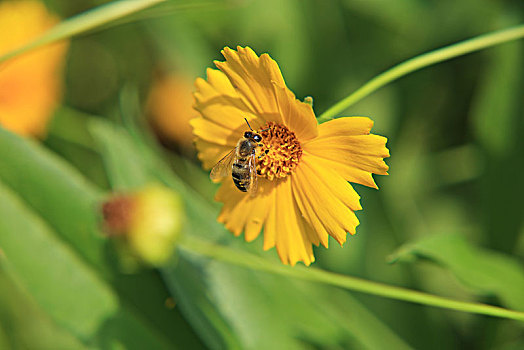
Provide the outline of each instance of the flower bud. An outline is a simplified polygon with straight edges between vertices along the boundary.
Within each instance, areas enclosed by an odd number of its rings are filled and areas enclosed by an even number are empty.
[[[303,102],[311,106],[312,108],[313,106],[313,97],[311,96],[307,96],[305,97]]]
[[[141,263],[156,267],[165,264],[172,254],[177,241],[180,236],[184,218],[183,204],[178,195],[168,188],[158,185],[150,185],[133,193],[114,196],[102,205],[102,210],[106,234],[115,240],[122,265],[129,270],[133,270],[135,266]]]

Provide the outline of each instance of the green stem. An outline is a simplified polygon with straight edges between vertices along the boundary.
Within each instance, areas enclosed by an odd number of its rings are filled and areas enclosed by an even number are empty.
[[[520,25],[514,27],[489,33],[448,46],[417,56],[395,66],[373,78],[354,92],[331,107],[319,116],[318,121],[320,123],[330,120],[341,113],[349,107],[363,98],[387,84],[399,78],[417,70],[452,58],[493,46],[506,42],[524,37],[524,25]]]
[[[524,321],[524,313],[484,304],[459,301],[416,291],[334,273],[312,268],[293,267],[271,262],[254,255],[191,237],[184,237],[179,246],[183,249],[225,262],[252,269],[313,282],[319,282],[355,291],[384,297],[454,310]]]
[[[166,0],[122,0],[109,3],[95,8],[70,18],[61,22],[33,41],[21,47],[0,56],[0,62],[8,60],[26,52],[51,43],[71,37],[123,17],[165,1]]]

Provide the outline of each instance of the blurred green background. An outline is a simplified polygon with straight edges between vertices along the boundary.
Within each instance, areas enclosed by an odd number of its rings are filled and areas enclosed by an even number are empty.
[[[43,140],[27,140],[0,128],[0,349],[168,349],[229,348],[256,349],[524,349],[524,323],[406,303],[244,269],[180,250],[165,267],[124,272],[113,243],[101,233],[100,203],[112,192],[134,191],[151,182],[159,182],[176,191],[186,204],[186,233],[278,261],[275,250],[262,252],[262,237],[249,244],[225,231],[215,220],[220,206],[212,200],[216,189],[200,166],[187,136],[155,131],[166,129],[160,118],[183,129],[193,112],[178,105],[191,105],[192,80],[203,77],[224,46],[250,46],[259,54],[268,52],[279,64],[287,84],[300,99],[312,95],[317,115],[382,71],[415,55],[477,35],[524,22],[524,1],[466,0],[462,1],[382,0],[333,1],[291,0],[170,1],[72,38],[65,62],[63,98]],[[524,43],[518,40],[417,71],[385,87],[348,109],[346,116],[370,116],[375,122],[373,132],[388,137],[390,176],[376,178],[380,191],[355,185],[364,209],[357,214],[362,224],[342,249],[332,239],[329,249],[317,248],[314,267],[463,300],[480,301],[524,312],[524,186],[521,179],[524,172]],[[175,112],[158,118],[150,102],[153,85],[169,76],[181,82],[175,99],[163,94]],[[64,19],[105,2],[47,0],[47,8]]]

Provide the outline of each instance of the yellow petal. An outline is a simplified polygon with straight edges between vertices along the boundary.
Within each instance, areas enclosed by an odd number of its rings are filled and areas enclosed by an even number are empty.
[[[219,93],[223,95],[230,96],[236,98],[240,97],[238,93],[229,80],[225,74],[219,70],[209,68],[206,69],[207,80],[212,87]]]
[[[307,153],[302,156],[302,161],[307,169],[321,180],[333,195],[337,198],[347,207],[353,211],[361,210],[362,208],[360,204],[360,197],[354,189],[344,178],[327,167],[323,166],[323,164],[318,162],[315,158],[310,156]]]
[[[346,180],[350,182],[355,183],[361,184],[373,188],[378,189],[378,186],[376,184],[370,171],[365,170],[333,160],[329,160],[318,156],[310,155],[320,164],[327,168],[332,170],[340,175]]]
[[[195,141],[195,146],[198,152],[198,156],[199,160],[203,163],[203,167],[207,170],[212,168],[220,160],[227,154],[232,150],[231,146],[220,145],[213,143],[197,138]]]
[[[245,238],[248,242],[254,240],[259,234],[263,224],[274,201],[273,184],[263,178],[259,179],[257,197],[252,197],[246,193],[242,192],[235,187],[231,179],[225,179],[217,193],[215,200],[225,203],[218,218],[218,221],[224,223],[227,229],[234,233],[237,237],[245,230]]]
[[[291,191],[291,181],[288,177],[277,184],[260,177],[259,182],[259,190],[256,197],[252,197],[236,189],[231,181],[226,179],[217,193],[216,200],[225,203],[217,221],[224,223],[227,229],[231,231],[234,235],[239,236],[244,230],[246,242],[252,241],[258,236],[264,224],[264,251],[276,246],[277,252],[283,263],[294,265],[299,261],[303,261],[307,266],[314,261],[312,243],[318,244],[318,239],[309,226],[302,218],[298,207]]]
[[[369,118],[365,117],[345,117],[343,118],[334,119],[319,125],[319,137],[340,136],[344,136],[365,135],[369,134],[371,129],[373,125],[373,121]]]
[[[301,164],[296,168],[293,192],[301,210],[302,214],[309,223],[319,232],[327,231],[333,237],[341,244],[345,242],[346,238],[346,231],[353,235],[356,231],[356,227],[359,222],[351,207],[360,209],[360,204],[358,204],[358,196],[351,187],[349,183],[346,182],[335,173],[325,176],[326,169],[312,157],[306,155],[301,158]],[[321,225],[324,229],[319,229]]]
[[[279,228],[279,224],[276,217],[277,215],[277,200],[276,195],[273,195],[268,201],[269,208],[268,212],[267,219],[264,226],[264,238],[263,249],[268,250],[275,246],[277,231]],[[273,192],[276,193],[276,191]]]
[[[198,118],[191,119],[190,123],[193,128],[193,134],[198,137],[204,140],[218,145],[227,146],[231,149],[235,147],[239,140],[242,136],[243,132],[240,128],[236,130],[231,130],[219,125],[204,118]]]
[[[387,138],[378,135],[370,134],[368,135],[344,136],[320,137],[310,142],[306,146],[308,150],[313,149],[324,150],[328,149],[339,153],[339,155],[348,153],[354,155],[372,156],[374,157],[385,158],[390,156],[389,151],[386,147]]]
[[[278,182],[280,183],[275,187],[277,203],[276,204],[276,221],[278,225],[276,230],[275,245],[279,256],[282,262],[286,264],[294,265],[299,261],[303,261],[305,265],[310,265],[314,260],[311,240],[308,236],[299,210],[293,196],[290,177],[288,177]]]
[[[317,121],[311,105],[307,104],[296,99],[294,94],[285,86],[280,86],[274,83],[274,91],[278,104],[280,113],[284,123],[290,130],[294,132],[300,142],[304,142],[314,138],[318,135]]]
[[[273,81],[277,82],[280,86],[285,86],[283,78],[277,63],[266,54],[262,54],[259,58],[254,51],[250,47],[243,48],[239,46],[236,51],[226,47],[221,51],[227,61],[223,62],[215,62],[217,67],[226,74],[234,88],[238,91],[241,97],[249,108],[266,121],[282,122],[278,112],[278,107],[276,99],[273,92]]]
[[[368,134],[371,128],[373,123],[369,118],[361,117],[351,117],[349,118],[341,118],[324,123],[319,126],[319,137],[303,144],[304,152],[322,159],[323,165],[335,171],[348,181],[357,183],[372,187],[377,188],[371,174],[387,175],[388,167],[382,158],[389,157],[389,151],[386,147],[387,138],[378,135]]]
[[[194,93],[195,99],[195,109],[201,113],[204,118],[218,125],[231,130],[242,128],[243,129],[247,128],[244,118],[251,120],[257,119],[243,101],[238,93],[236,92],[227,78],[223,73],[217,70],[207,69],[207,75],[208,81],[200,78],[196,80],[195,85],[198,90]]]
[[[365,135],[367,136],[347,137],[338,137],[339,140],[320,140],[316,142],[312,142],[304,146],[304,151],[325,159],[369,172],[382,175],[387,175],[388,167],[383,160],[384,156],[388,158],[389,154],[385,146],[386,139],[376,135]]]
[[[326,229],[324,225],[317,214],[315,208],[313,208],[311,202],[301,193],[296,181],[297,177],[294,177],[292,185],[293,193],[296,201],[301,213],[308,223],[310,227],[314,228],[313,234],[317,237],[311,239],[314,244],[318,245],[319,241],[324,247],[328,248],[329,242],[329,234]]]
[[[244,119],[245,117],[254,128],[265,124],[265,120],[254,115],[231,84],[225,74],[217,70],[207,69],[207,81],[199,78],[195,83],[197,90],[194,94],[195,98],[195,109],[199,111],[202,116],[191,120],[190,123],[193,128],[193,133],[197,138],[196,144],[199,159],[204,163],[204,168],[208,169],[215,165],[221,158],[235,147],[245,131],[249,129]]]

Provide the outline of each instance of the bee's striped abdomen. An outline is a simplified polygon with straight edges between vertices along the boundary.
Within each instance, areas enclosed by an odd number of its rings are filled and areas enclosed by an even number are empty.
[[[248,187],[249,189],[251,179],[250,178],[249,167],[247,158],[238,158],[233,164],[232,175],[233,181],[236,186],[240,191],[247,192]]]

